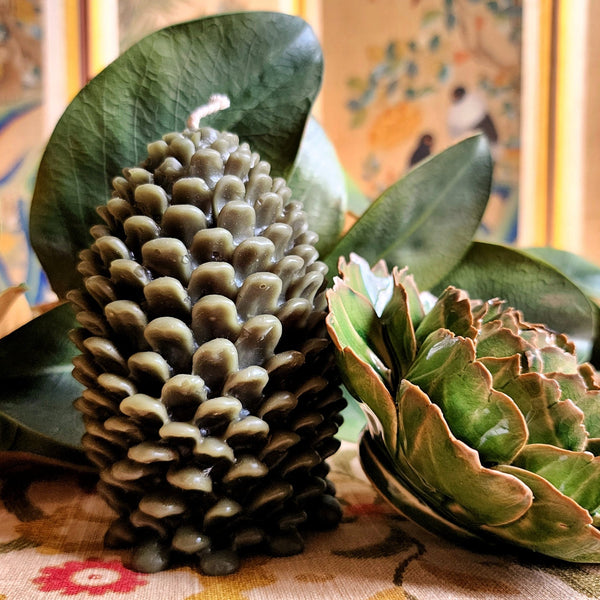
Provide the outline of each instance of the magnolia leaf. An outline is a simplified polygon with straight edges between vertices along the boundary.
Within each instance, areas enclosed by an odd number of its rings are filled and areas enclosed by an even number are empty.
[[[363,256],[371,265],[384,258],[389,266],[408,266],[420,289],[427,289],[436,283],[456,265],[467,250],[478,227],[489,197],[492,169],[488,145],[483,136],[475,136],[461,142],[417,166],[379,197],[332,250],[325,261],[333,273],[339,256],[349,256],[351,251]]]
[[[544,261],[555,267],[578,286],[583,292],[596,302],[600,302],[600,267],[581,257],[570,252],[548,247],[537,247],[524,249],[527,254]],[[596,317],[596,329],[593,335],[593,347],[589,359],[596,367],[600,366],[600,310],[596,304],[594,310]]]
[[[301,201],[308,216],[310,228],[319,235],[319,241],[315,246],[321,255],[326,255],[338,240],[343,229],[348,197],[344,172],[339,161],[334,147],[317,121],[312,117],[308,122],[288,184],[293,193],[293,199]]]
[[[556,268],[577,285],[587,294],[596,299],[600,300],[600,267],[577,255],[570,252],[549,247],[535,247],[524,249],[524,252],[536,258],[543,260]]]
[[[526,320],[533,323],[543,323],[553,330],[567,335],[576,343],[579,360],[586,360],[590,355],[593,333],[596,329],[597,316],[595,307],[585,294],[570,280],[553,267],[522,252],[502,245],[474,242],[460,263],[434,288],[434,294],[449,285],[464,289],[474,298],[485,300],[498,297],[507,301],[509,305],[522,311]]]
[[[346,189],[348,198],[347,205],[347,211],[356,217],[360,217],[368,207],[370,203],[369,199],[362,191],[354,180],[345,172]]]
[[[123,168],[137,166],[147,155],[146,146],[167,132],[184,130],[188,115],[215,93],[227,94],[232,107],[205,118],[203,124],[235,132],[266,160],[271,162],[273,175],[285,175],[294,162],[308,115],[322,80],[322,53],[318,42],[309,26],[301,19],[280,13],[261,13],[245,12],[215,16],[166,28],[150,35],[134,45],[92,80],[69,105],[54,130],[41,161],[31,208],[30,223],[31,242],[54,289],[62,298],[68,290],[80,286],[80,276],[76,269],[78,252],[90,245],[89,227],[99,221],[95,209],[110,198],[110,182]]]
[[[25,294],[27,290],[26,286],[22,285],[6,288],[0,295],[0,338],[17,329],[32,319],[33,315]]]
[[[82,386],[71,377],[72,366],[71,361],[78,352],[68,339],[68,331],[75,326],[73,311],[69,305],[63,304],[43,314],[0,340],[0,370],[1,375],[0,398],[0,450],[28,452],[72,463],[87,464],[80,443],[84,430],[80,414],[73,408],[72,403],[81,394]]]
[[[483,530],[492,532],[503,539],[526,548],[565,560],[577,562],[600,562],[600,531],[593,526],[590,514],[573,500],[562,493],[541,476],[513,466],[501,465],[496,467],[498,471],[519,479],[533,491],[534,501],[531,507],[523,517],[508,525],[497,527],[482,527]]]

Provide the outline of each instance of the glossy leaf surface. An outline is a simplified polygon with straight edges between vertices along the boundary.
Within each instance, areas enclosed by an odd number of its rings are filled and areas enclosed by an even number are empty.
[[[459,518],[466,518],[474,524],[502,524],[519,518],[531,507],[532,495],[528,488],[515,479],[482,466],[477,453],[454,437],[446,424],[441,411],[418,387],[404,381],[398,392],[399,431],[398,454],[402,453],[411,470],[416,474],[410,481],[422,482],[421,489],[433,503],[458,503],[466,514],[455,511]],[[495,498],[493,503],[488,498]]]
[[[411,316],[409,294],[396,267],[392,293],[379,294],[378,264],[370,272],[360,257],[352,254],[350,264],[340,260],[341,277],[328,294],[330,313],[328,321],[342,375],[357,399],[367,406],[368,433],[364,438],[361,456],[366,467],[376,470],[368,474],[385,496],[405,514],[434,531],[463,539],[500,539],[565,560],[600,562],[600,531],[595,525],[600,507],[598,454],[599,395],[598,374],[590,364],[577,365],[574,345],[565,335],[528,321],[509,304],[482,294],[484,301],[473,301],[460,289],[448,286],[414,326]],[[383,355],[381,338],[392,355],[390,391],[396,386],[395,402],[390,397],[370,357]],[[525,256],[522,262],[531,269],[547,269],[571,293],[579,289],[545,264]],[[388,299],[378,311],[374,305]]]
[[[385,385],[391,385],[390,372],[391,360],[386,347],[380,322],[372,306],[365,297],[357,293],[343,281],[337,279],[332,291],[328,292],[328,296],[332,312],[328,317],[327,322],[331,332],[340,348],[350,347],[360,360],[373,369]]]
[[[89,227],[99,221],[95,208],[110,198],[110,182],[123,168],[136,166],[147,156],[146,146],[166,133],[184,129],[190,113],[215,93],[227,94],[231,102],[231,108],[205,118],[203,124],[235,132],[266,160],[271,161],[273,174],[285,175],[295,160],[308,114],[321,83],[322,57],[320,46],[309,26],[301,19],[279,13],[256,13],[248,12],[211,17],[166,28],[148,36],[128,50],[91,81],[69,105],[56,127],[41,162],[32,203],[30,225],[31,240],[54,290],[62,297],[71,288],[78,287],[80,278],[76,270],[77,253],[90,244]]]
[[[455,266],[467,250],[478,227],[489,197],[492,169],[488,147],[484,137],[476,136],[459,143],[419,165],[386,191],[366,210],[362,217],[333,249],[326,260],[331,272],[335,269],[339,255],[348,257],[351,252],[359,254],[372,265],[383,258],[389,265],[408,266],[421,289],[426,289],[438,282]]]
[[[447,330],[440,329],[429,336],[421,347],[411,368],[405,378],[420,387],[441,408],[453,434],[479,452],[482,462],[501,463],[511,461],[527,441],[527,428],[521,413],[509,397],[493,389],[491,375],[480,362],[476,361],[473,343],[467,338],[456,337]]]
[[[370,366],[358,358],[351,348],[345,346],[336,357],[342,374],[342,379],[349,392],[358,400],[364,403],[368,426],[374,435],[380,435],[385,440],[388,447],[392,450],[396,449],[398,420],[397,407],[393,397],[381,379]]]
[[[545,261],[559,270],[576,284],[587,294],[596,299],[600,299],[600,267],[581,257],[570,252],[549,247],[537,247],[533,248],[528,248],[524,250],[527,254]]]
[[[0,340],[0,370],[1,376],[0,397],[0,450],[28,452],[74,463],[87,464],[80,445],[83,427],[79,413],[73,408],[72,403],[81,394],[82,386],[71,377],[72,366],[71,360],[78,352],[67,337],[68,331],[74,327],[75,323],[71,306],[61,305],[37,318]]]
[[[587,440],[587,434],[584,424],[584,413],[569,399],[561,400],[560,388],[556,382],[537,373],[525,373],[500,388],[504,392],[511,397],[525,418],[529,434],[528,443],[543,443],[570,450],[583,450]]]
[[[523,468],[541,476],[559,490],[591,513],[597,513],[600,507],[600,458],[586,452],[573,452],[548,445],[535,444],[526,447],[515,462],[515,466]]]
[[[335,150],[321,126],[315,119],[311,118],[307,123],[306,128],[291,175],[288,179],[288,186],[292,189],[293,199],[301,201],[307,214],[311,229],[319,235],[319,240],[316,246],[321,255],[325,256],[338,240],[342,231],[348,199],[345,176]]]
[[[534,473],[509,465],[498,466],[499,471],[512,475],[522,481],[534,493],[534,502],[523,518],[505,526],[490,528],[482,527],[483,530],[489,530],[504,539],[545,554],[576,562],[600,562],[600,531],[593,526],[590,514],[569,497],[563,494],[542,477]]]

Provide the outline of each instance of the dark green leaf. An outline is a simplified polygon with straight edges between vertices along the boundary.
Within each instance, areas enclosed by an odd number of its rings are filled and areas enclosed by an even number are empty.
[[[369,207],[362,217],[332,250],[325,261],[334,273],[339,255],[348,257],[351,251],[360,254],[372,264],[383,258],[391,266],[408,266],[420,289],[426,289],[435,284],[455,266],[467,250],[478,227],[488,200],[492,173],[492,165],[487,143],[481,135],[467,139],[422,163],[391,187]]]
[[[509,305],[522,311],[526,320],[535,323],[544,323],[553,330],[568,335],[576,344],[580,361],[588,358],[597,318],[594,305],[579,288],[555,268],[520,251],[500,245],[475,242],[458,266],[444,278],[434,291],[439,291],[448,284],[467,290],[471,297],[485,300],[498,297],[507,301]]]
[[[322,75],[322,56],[319,44],[309,26],[301,19],[279,13],[247,13],[215,16],[166,28],[147,37],[129,49],[89,83],[70,104],[54,131],[41,162],[31,209],[30,226],[32,243],[55,291],[61,296],[79,284],[80,278],[75,268],[78,252],[90,244],[89,227],[99,221],[94,208],[109,199],[111,181],[125,167],[137,166],[146,156],[146,145],[166,133],[184,129],[188,116],[194,108],[205,103],[213,93],[227,94],[231,101],[231,108],[206,118],[202,123],[235,132],[266,160],[271,162],[274,175],[284,175],[294,161],[309,111],[320,86]]]
[[[577,255],[566,251],[548,247],[536,247],[523,250],[528,254],[547,262],[559,270],[577,285],[587,294],[597,299],[600,299],[600,267]]]
[[[74,408],[72,404],[82,391],[82,386],[73,379],[71,360],[78,352],[66,335],[75,325],[72,307],[64,304],[42,315],[0,340],[0,371],[2,379],[0,389],[0,450],[29,452],[74,463],[87,464],[80,445],[83,428],[81,416]]]
[[[292,190],[294,199],[302,201],[308,216],[310,228],[319,235],[319,241],[316,246],[321,255],[325,255],[338,241],[344,224],[347,201],[345,174],[339,162],[334,148],[322,128],[315,119],[309,119],[292,173],[288,180],[288,185]]]

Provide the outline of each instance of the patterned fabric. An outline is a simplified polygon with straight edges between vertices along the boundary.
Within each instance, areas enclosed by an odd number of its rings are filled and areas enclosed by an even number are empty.
[[[91,476],[44,465],[1,462],[0,515],[0,600],[46,600],[100,598],[108,600],[248,600],[259,599],[414,600],[454,600],[501,599],[572,600],[600,598],[600,565],[573,565],[530,555],[511,554],[459,547],[431,535],[398,514],[379,497],[362,472],[354,444],[346,443],[332,461],[332,477],[344,508],[344,520],[336,531],[310,534],[304,554],[285,558],[254,556],[245,559],[239,572],[226,577],[206,577],[186,567],[151,575],[135,573],[123,567],[124,555],[103,549],[102,537],[113,516],[110,510],[95,493]]]

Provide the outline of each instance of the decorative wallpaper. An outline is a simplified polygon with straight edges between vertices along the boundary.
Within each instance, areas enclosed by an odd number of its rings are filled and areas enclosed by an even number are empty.
[[[27,233],[28,212],[38,163],[43,149],[43,143],[39,133],[43,124],[42,59],[42,29],[41,0],[0,0],[0,289],[23,283],[27,285],[29,303],[39,303],[45,299],[47,292],[47,282],[29,245]]]
[[[518,202],[521,0],[306,0],[297,4],[320,16],[315,27],[323,43],[326,66],[324,86],[319,105],[320,116],[352,180],[372,199],[400,177],[413,163],[439,151],[478,127],[488,133],[496,163],[492,196],[481,235],[495,240],[512,241],[516,234]],[[35,175],[45,142],[40,133],[43,122],[43,78],[51,75],[42,72],[43,25],[42,14],[46,0],[0,0],[0,289],[26,282],[28,302],[36,304],[52,298],[48,284],[30,247],[27,234],[29,210]],[[148,33],[168,25],[210,14],[248,9],[277,10],[291,3],[269,0],[119,0],[119,46],[122,51]]]
[[[175,23],[195,19],[207,15],[246,10],[279,10],[281,3],[277,0],[136,0],[119,0],[119,33],[120,51],[124,50],[146,35],[152,32]]]
[[[521,0],[329,0],[323,3],[323,43],[326,60],[326,71],[323,101],[325,126],[337,149],[342,162],[363,192],[373,199],[417,162],[441,150],[476,130],[482,130],[488,137],[496,163],[492,195],[481,236],[510,242],[515,238],[518,195],[521,26]]]

